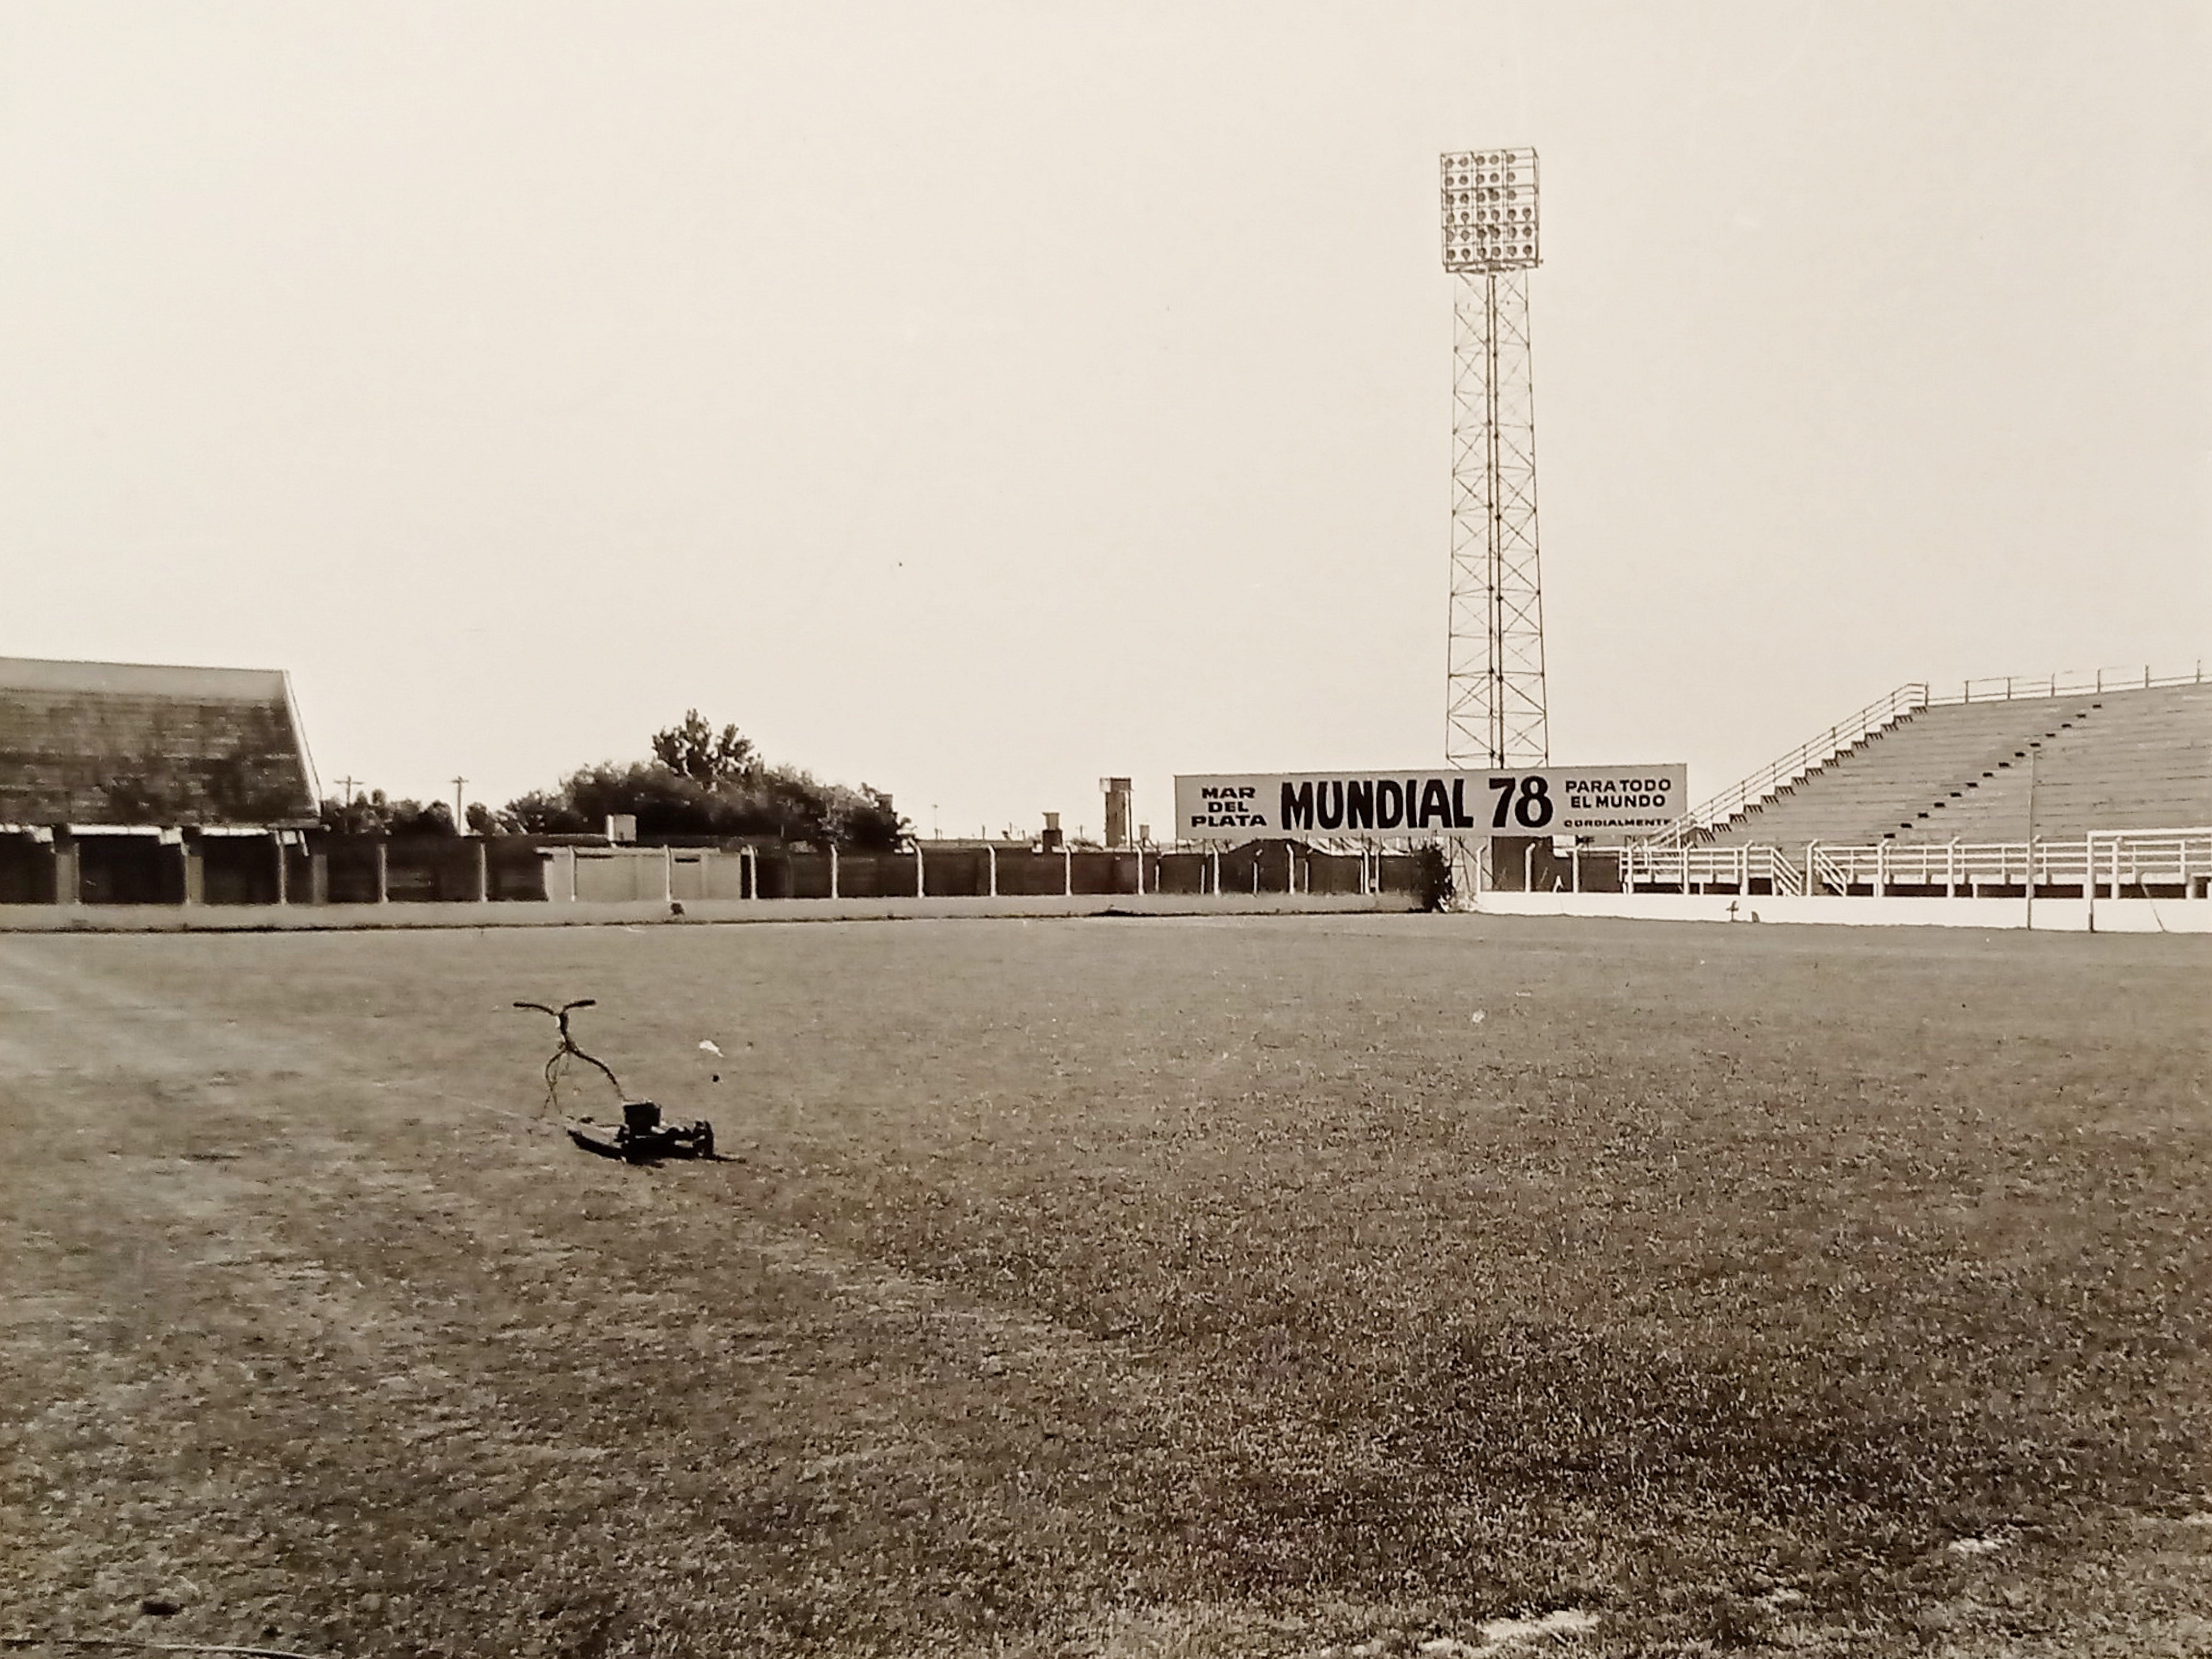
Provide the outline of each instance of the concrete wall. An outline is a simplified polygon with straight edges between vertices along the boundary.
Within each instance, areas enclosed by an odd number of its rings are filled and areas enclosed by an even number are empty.
[[[527,836],[353,836],[316,833],[281,852],[270,836],[191,836],[184,848],[149,838],[62,838],[55,846],[0,835],[0,906],[51,907],[60,896],[77,906],[336,907],[345,910],[549,902],[556,908],[706,906],[735,903],[1035,900],[1153,896],[1215,900],[1282,895],[1357,899],[1370,873],[1379,870],[1382,891],[1400,903],[1414,888],[1414,860],[1389,855],[1376,865],[1282,842],[1223,850],[1218,860],[1207,854],[943,847],[915,852],[840,854],[787,850],[544,845]]]
[[[1203,896],[1149,894],[987,899],[892,897],[878,899],[725,900],[685,902],[683,917],[674,916],[666,902],[422,903],[374,905],[150,906],[16,906],[0,910],[0,932],[146,932],[337,931],[402,928],[628,925],[694,926],[705,924],[973,917],[1073,918],[1100,915],[1278,915],[1403,911],[1410,908],[1406,897],[1282,895]]]
[[[1492,842],[1492,866],[1496,887],[1501,890],[1547,892],[1554,890],[1617,891],[1620,886],[1619,859],[1611,848],[1583,848],[1576,854],[1553,853],[1552,837],[1497,836]]]
[[[615,903],[652,900],[664,904],[671,898],[668,858],[657,848],[649,858],[620,852],[577,848],[573,852],[574,900],[579,903]]]

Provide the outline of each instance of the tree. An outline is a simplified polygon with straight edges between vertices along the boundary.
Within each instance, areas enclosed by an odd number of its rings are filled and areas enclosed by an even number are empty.
[[[757,770],[759,763],[754,744],[740,734],[734,724],[726,724],[717,734],[696,708],[688,710],[682,723],[655,733],[651,739],[651,751],[662,766],[678,775],[710,785],[744,778]]]
[[[1432,841],[1423,843],[1415,849],[1414,889],[1423,911],[1440,911],[1449,908],[1455,896],[1455,884],[1449,854],[1441,842]]]
[[[327,798],[321,801],[319,814],[323,829],[342,834],[428,835],[450,836],[456,833],[451,806],[441,800],[426,805],[413,799],[390,800],[382,790],[375,790],[343,803]]]
[[[551,791],[534,791],[509,801],[499,816],[520,832],[536,835],[583,834],[602,827],[587,822],[573,803],[565,787]]]
[[[905,843],[912,830],[886,794],[863,785],[858,789],[819,782],[801,769],[767,765],[732,724],[714,731],[694,709],[678,725],[653,734],[652,762],[605,763],[573,771],[555,790],[534,792],[509,801],[499,817],[528,834],[584,833],[599,830],[610,815],[634,815],[640,836],[758,837],[856,850],[894,850]]]
[[[873,789],[864,783],[855,791],[831,786],[828,823],[830,838],[842,848],[869,851],[894,851],[908,841],[912,827],[896,812],[890,795]]]

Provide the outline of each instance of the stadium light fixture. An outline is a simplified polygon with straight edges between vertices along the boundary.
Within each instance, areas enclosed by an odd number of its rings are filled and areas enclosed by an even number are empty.
[[[1442,155],[1442,198],[1444,266],[1449,271],[1481,274],[1534,268],[1540,261],[1537,155],[1533,147],[1451,152]]]

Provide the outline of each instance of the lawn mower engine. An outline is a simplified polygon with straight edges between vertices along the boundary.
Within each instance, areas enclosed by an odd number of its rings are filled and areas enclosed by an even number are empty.
[[[645,1162],[666,1158],[713,1158],[715,1152],[712,1123],[703,1120],[684,1125],[665,1122],[657,1103],[632,1099],[623,1103],[623,1124],[603,1135],[587,1119],[571,1131],[576,1140],[591,1150],[610,1152],[631,1162]]]

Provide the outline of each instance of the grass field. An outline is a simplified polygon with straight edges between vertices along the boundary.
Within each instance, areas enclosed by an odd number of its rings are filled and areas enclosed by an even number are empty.
[[[2201,1654],[2212,1650],[2210,941],[1356,916],[535,930],[478,933],[0,939],[0,1637],[123,1636],[339,1655],[1484,1653]],[[636,1170],[580,1154],[538,1110],[550,1024],[507,1004],[588,995],[585,1042],[677,1114],[712,1115],[730,1162]]]

